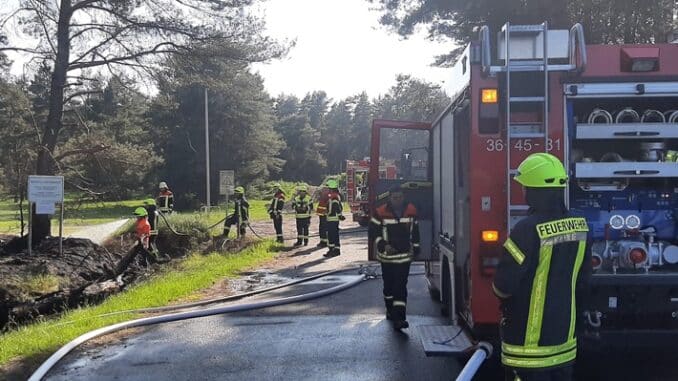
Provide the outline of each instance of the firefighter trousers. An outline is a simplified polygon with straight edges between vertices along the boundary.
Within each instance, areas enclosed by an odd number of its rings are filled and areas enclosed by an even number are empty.
[[[223,233],[225,237],[228,237],[230,230],[231,226],[234,225],[239,225],[239,236],[244,236],[246,232],[246,226],[244,223],[240,223],[236,215],[230,215],[225,219]]]
[[[505,381],[571,381],[573,378],[573,363],[569,363],[569,364],[555,368],[541,369],[538,368],[534,369],[527,369],[505,368]]]
[[[276,234],[276,238],[277,242],[282,243],[283,241],[283,219],[282,215],[278,215],[273,217],[273,223]]]
[[[320,244],[323,246],[327,246],[328,242],[327,227],[327,219],[326,215],[320,215],[319,218],[319,230]]]
[[[384,299],[387,311],[387,316],[394,320],[406,320],[407,288],[407,284],[411,262],[399,263],[387,263],[381,262],[383,285],[383,291]]]
[[[328,245],[329,249],[335,249],[340,250],[339,225],[339,221],[327,221],[326,224],[328,240]]]
[[[303,218],[297,218],[296,220],[297,234],[297,238],[298,242],[302,242],[308,245],[309,235],[310,217]]]

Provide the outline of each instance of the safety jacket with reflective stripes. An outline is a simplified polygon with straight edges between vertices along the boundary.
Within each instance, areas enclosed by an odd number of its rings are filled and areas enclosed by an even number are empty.
[[[332,222],[339,221],[340,217],[342,214],[343,208],[341,202],[341,198],[338,192],[330,191],[328,198],[328,204],[327,221]]]
[[[371,219],[369,236],[373,237],[377,252],[377,257],[380,262],[387,263],[403,263],[410,262],[415,254],[419,252],[420,239],[417,219],[417,211],[415,206],[411,203],[405,202],[401,217],[398,216],[390,203],[382,205],[376,209],[375,214]],[[386,248],[388,244],[394,252],[387,252]]]
[[[329,200],[329,191],[326,189],[322,189],[324,190],[321,190],[317,205],[316,212],[319,216],[323,216],[327,215],[327,212]]]
[[[493,284],[494,293],[501,299],[503,316],[501,323],[502,347],[502,364],[514,368],[546,368],[558,366],[571,362],[576,359],[577,343],[575,332],[577,316],[577,293],[583,292],[590,273],[590,250],[587,244],[588,225],[584,219],[563,214],[558,216],[531,215],[522,220],[514,227],[504,245],[505,252],[500,261]]]
[[[307,195],[301,196],[299,195],[293,198],[292,207],[295,211],[296,215],[295,215],[297,219],[306,218],[310,218],[313,210],[313,204],[311,198]]]
[[[173,193],[169,190],[162,190],[159,194],[156,201],[158,208],[161,212],[170,212],[173,208]]]
[[[153,235],[157,235],[158,231],[156,227],[157,218],[156,209],[157,209],[155,205],[148,205],[144,207],[146,210],[148,214],[147,219],[149,223],[150,227],[150,234]]]
[[[283,206],[284,208],[285,195],[283,192],[279,191],[275,193],[275,194],[269,205],[268,210],[267,210],[269,215],[273,215],[274,217],[278,217],[282,214]]]
[[[243,197],[241,198],[236,198],[234,202],[235,204],[235,210],[233,215],[235,216],[237,221],[240,226],[248,222],[249,218],[249,204],[247,200]]]

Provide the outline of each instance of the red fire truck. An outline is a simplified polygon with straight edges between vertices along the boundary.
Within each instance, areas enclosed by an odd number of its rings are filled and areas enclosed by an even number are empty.
[[[633,45],[585,45],[583,29],[578,23],[570,30],[549,30],[546,25],[505,25],[493,39],[487,26],[481,29],[478,39],[467,47],[452,70],[449,92],[453,99],[433,123],[374,120],[372,135],[371,168],[378,168],[380,157],[397,163],[397,179],[380,179],[375,171],[370,172],[370,206],[378,207],[380,195],[393,185],[401,184],[420,212],[423,242],[420,260],[425,260],[430,292],[438,299],[454,324],[465,327],[474,338],[496,336],[500,310],[491,286],[503,243],[512,226],[529,211],[519,187],[512,178],[520,162],[530,153],[549,152],[562,159],[570,176],[565,202],[572,211],[586,217],[590,230],[594,270],[589,297],[580,312],[588,335],[605,344],[614,344],[619,337],[631,343],[654,342],[678,331],[678,110],[678,44]],[[371,244],[370,259],[375,258]]]
[[[370,168],[370,158],[363,160],[346,160],[346,192],[347,198],[352,214],[353,221],[357,222],[362,226],[366,226],[369,222],[369,207],[368,196],[369,192],[368,179],[368,175]],[[380,178],[389,179],[394,179],[396,174],[396,167],[391,163],[386,162],[379,166]]]

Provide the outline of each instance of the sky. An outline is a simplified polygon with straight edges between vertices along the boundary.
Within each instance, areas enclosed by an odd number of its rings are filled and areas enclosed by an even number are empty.
[[[378,24],[379,11],[369,9],[375,6],[364,0],[267,0],[258,11],[263,13],[267,24],[267,34],[278,39],[296,39],[296,45],[285,58],[266,64],[255,64],[254,69],[264,77],[267,90],[274,96],[281,93],[292,94],[302,97],[307,93],[316,90],[325,90],[331,98],[340,99],[366,91],[371,98],[387,92],[394,83],[397,73],[408,74],[443,86],[446,78],[451,76],[450,69],[431,67],[435,55],[450,52],[455,47],[449,42],[445,43],[429,41],[422,32],[405,40]]]

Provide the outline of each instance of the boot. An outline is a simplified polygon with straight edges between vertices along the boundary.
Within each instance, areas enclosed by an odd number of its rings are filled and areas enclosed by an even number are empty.
[[[303,240],[299,239],[294,243],[294,246],[298,246],[302,245],[302,241]]]
[[[320,241],[317,245],[316,247],[321,248],[327,247],[327,243],[322,241]]]
[[[308,246],[308,239],[304,239],[304,243],[303,244],[304,246]]]
[[[396,320],[394,321],[393,322],[393,326],[394,330],[399,331],[406,328],[409,328],[409,323],[405,320]]]

